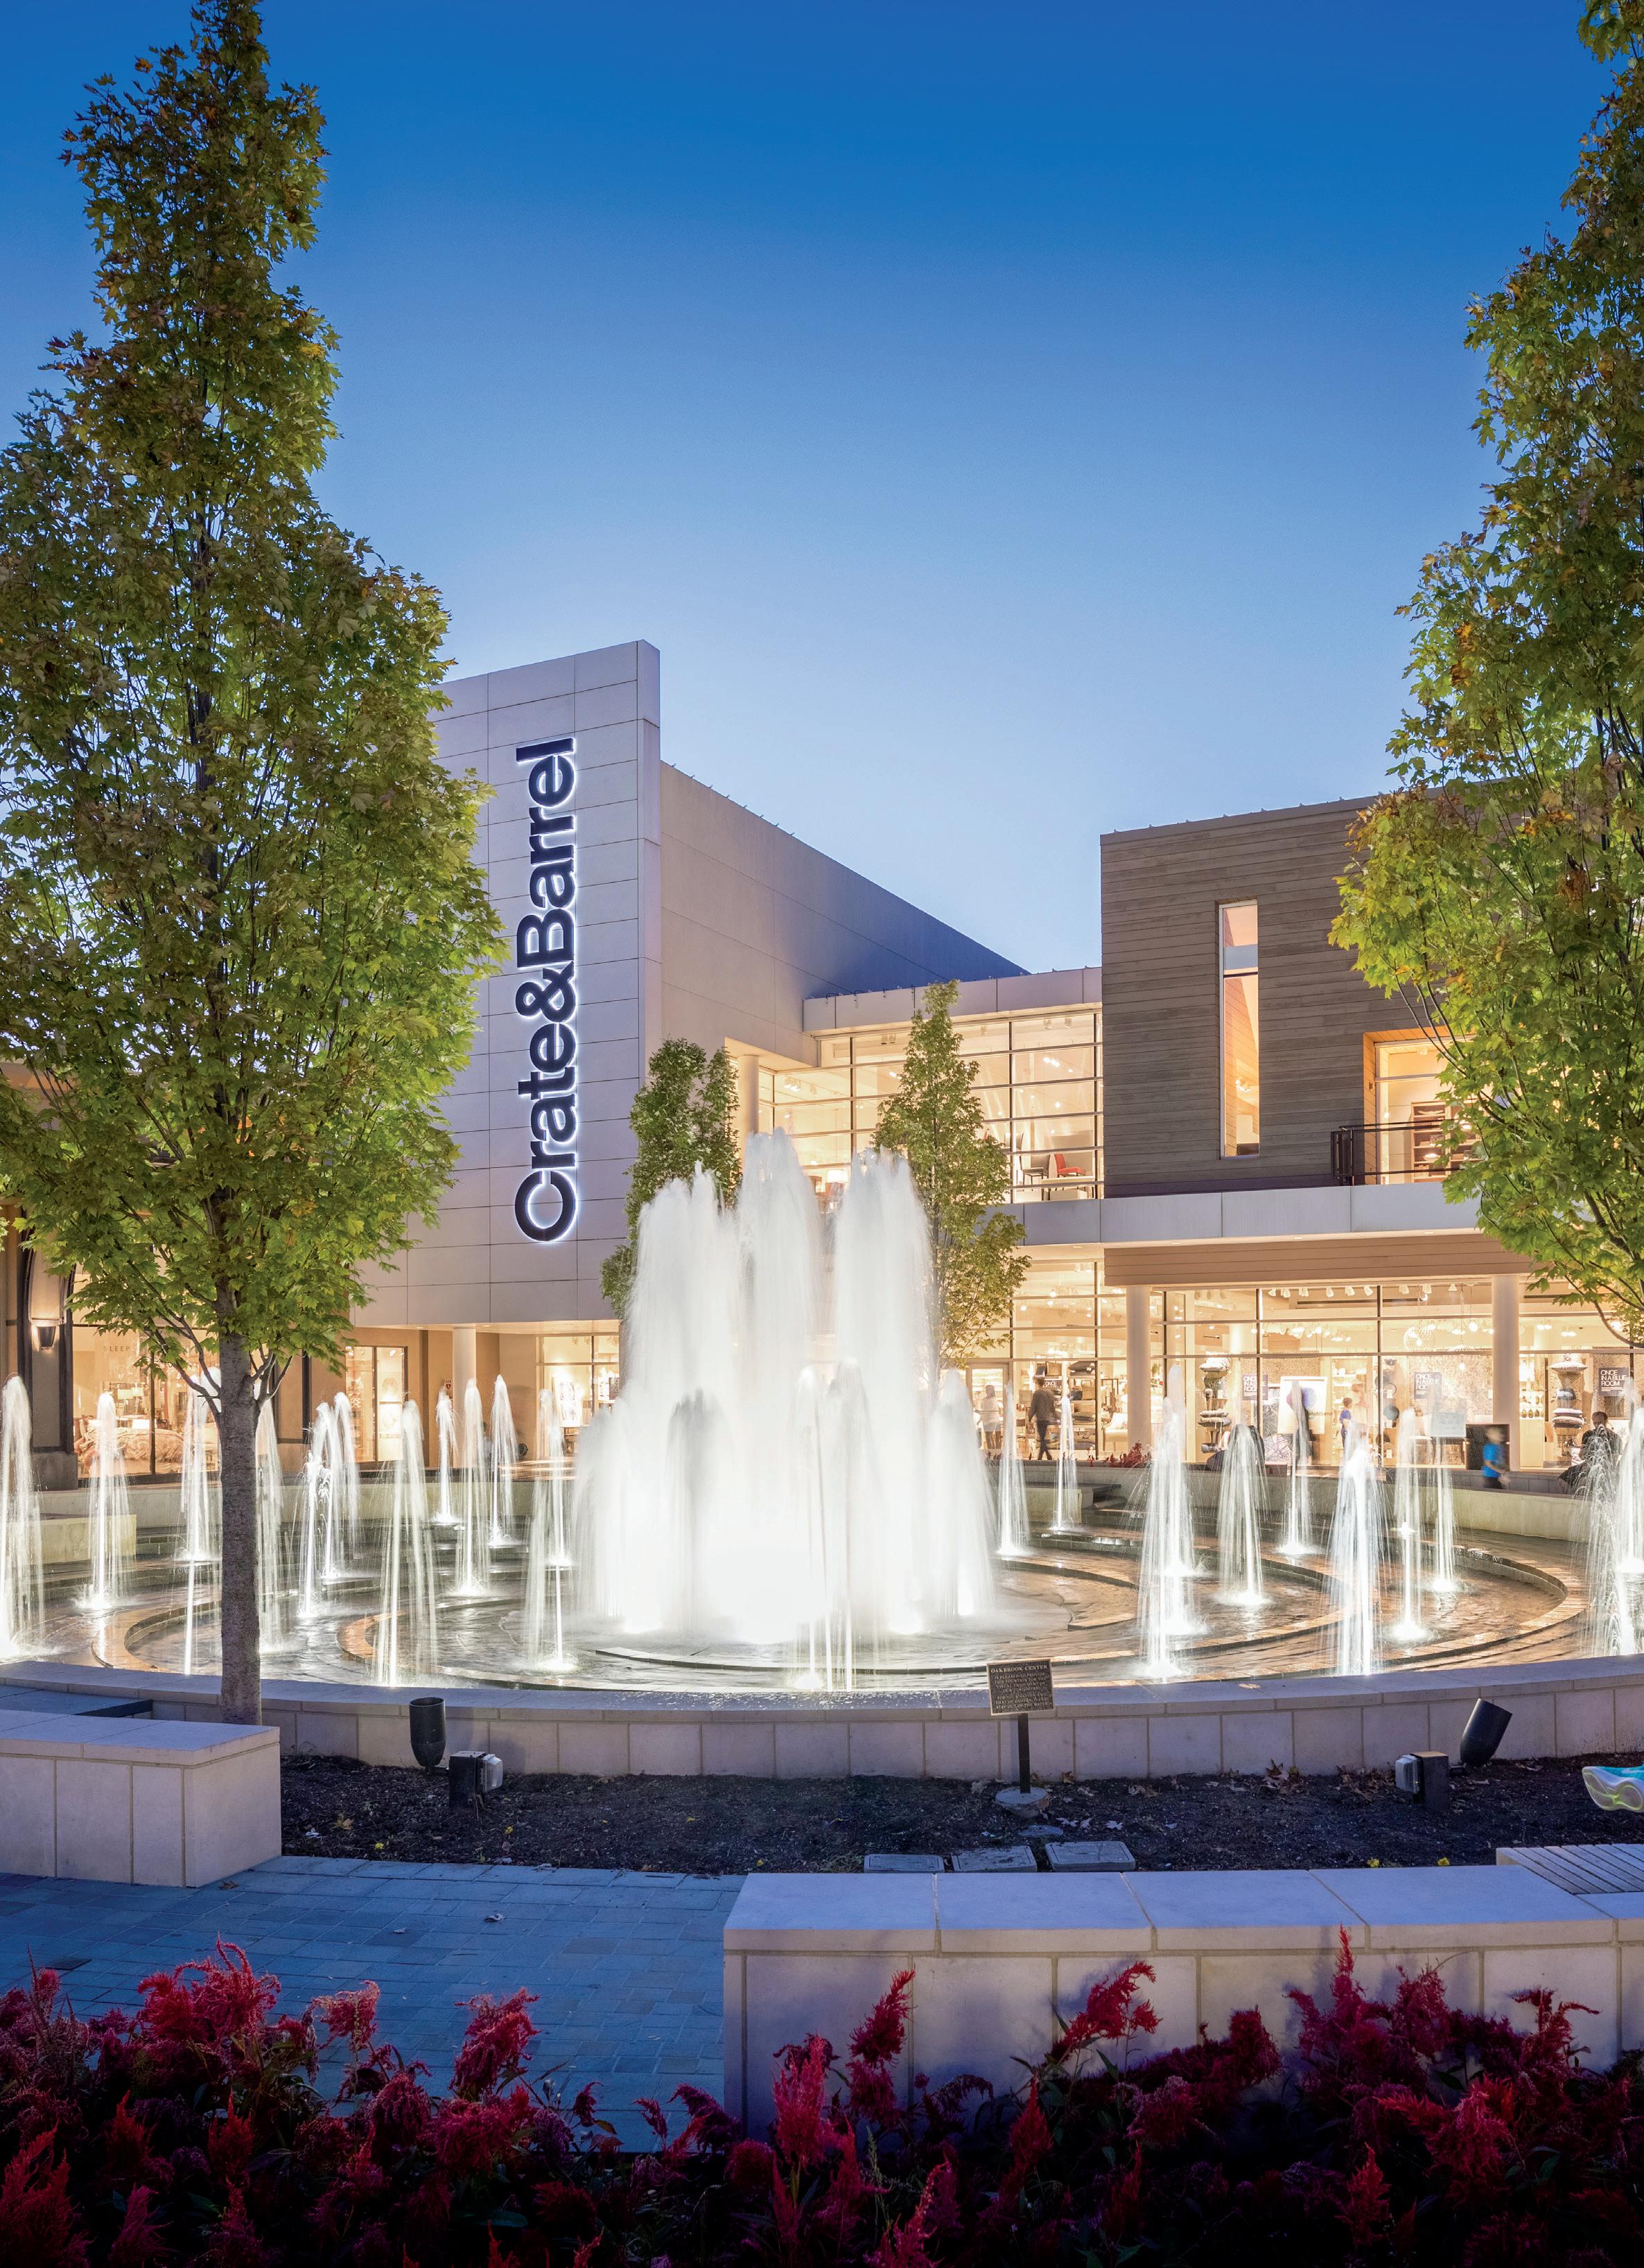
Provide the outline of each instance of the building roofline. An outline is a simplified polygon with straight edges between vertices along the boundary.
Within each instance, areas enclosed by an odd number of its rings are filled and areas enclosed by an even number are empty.
[[[1324,814],[1334,812],[1354,813],[1368,809],[1388,792],[1379,788],[1368,795],[1295,805],[1155,823],[1132,828],[1104,832],[1098,839],[1102,845],[1221,826],[1246,820],[1272,818],[1275,820]]]
[[[954,1012],[957,1016],[1028,1015],[1096,1005],[1102,999],[1102,971],[1098,965],[1076,969],[1028,972],[961,982]],[[807,1032],[857,1029],[910,1020],[925,985],[878,992],[813,997],[805,1002],[805,1027]]]

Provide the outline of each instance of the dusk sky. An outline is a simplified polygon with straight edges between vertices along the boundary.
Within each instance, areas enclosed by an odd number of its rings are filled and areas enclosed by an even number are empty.
[[[1400,702],[1407,599],[1424,551],[1472,520],[1487,465],[1470,429],[1480,372],[1462,348],[1466,305],[1551,225],[1603,77],[1575,41],[1576,0],[1384,0],[1348,9],[1211,0],[1165,8],[903,0],[770,5],[272,0],[265,16],[276,74],[318,85],[331,156],[321,237],[300,282],[342,333],[341,433],[322,483],[331,510],[445,593],[455,666],[466,674],[642,635],[663,651],[664,757],[1033,968],[1098,960],[1097,840],[1102,830],[1355,794],[1377,784]],[[11,18],[0,92],[0,401],[19,407],[51,334],[88,320],[89,252],[74,179],[55,158],[85,80],[188,28],[183,0],[83,0]]]

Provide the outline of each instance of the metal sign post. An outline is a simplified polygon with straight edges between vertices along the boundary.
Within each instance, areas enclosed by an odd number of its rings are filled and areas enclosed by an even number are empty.
[[[1017,1719],[1019,1791],[1024,1796],[1031,1793],[1029,1723],[1032,1714],[1054,1714],[1055,1704],[1051,1660],[1011,1660],[987,1664],[990,1712],[994,1718],[1014,1717]]]

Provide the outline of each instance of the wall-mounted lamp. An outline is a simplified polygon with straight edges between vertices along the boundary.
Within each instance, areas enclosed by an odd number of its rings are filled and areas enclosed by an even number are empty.
[[[30,1336],[33,1348],[38,1352],[49,1352],[56,1348],[62,1326],[59,1321],[34,1318],[30,1321]]]

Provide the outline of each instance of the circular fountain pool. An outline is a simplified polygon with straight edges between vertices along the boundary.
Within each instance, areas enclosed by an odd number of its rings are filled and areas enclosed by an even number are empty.
[[[1143,1539],[1138,1521],[1121,1512],[1101,1516],[1075,1536],[1031,1535],[1023,1557],[997,1563],[993,1608],[962,1631],[888,1633],[829,1666],[803,1640],[749,1642],[699,1632],[679,1638],[597,1625],[572,1612],[558,1667],[532,1657],[526,1632],[524,1549],[496,1551],[486,1595],[458,1598],[458,1539],[435,1542],[438,1647],[416,1674],[419,1681],[663,1692],[919,1690],[978,1681],[987,1660],[1048,1656],[1062,1680],[1088,1686],[1145,1676],[1138,1626]],[[1425,1636],[1404,1644],[1384,1634],[1381,1659],[1388,1668],[1508,1662],[1580,1653],[1588,1605],[1579,1550],[1558,1540],[1471,1533],[1456,1546],[1459,1589],[1424,1604]],[[1175,1675],[1220,1679],[1327,1671],[1336,1660],[1339,1614],[1324,1553],[1283,1557],[1280,1515],[1264,1516],[1263,1604],[1257,1609],[1218,1597],[1214,1543],[1200,1534],[1191,1589],[1196,1630],[1173,1641]],[[188,1580],[177,1560],[182,1535],[158,1518],[147,1525],[125,1602],[104,1611],[77,1605],[78,1571],[56,1580],[47,1603],[41,1653],[125,1670],[213,1670],[217,1662],[214,1584]],[[363,1492],[360,1572],[340,1571],[314,1608],[264,1654],[268,1675],[339,1683],[378,1683],[382,1509],[369,1484]],[[1396,1553],[1382,1566],[1383,1631],[1397,1624],[1400,1581]]]

